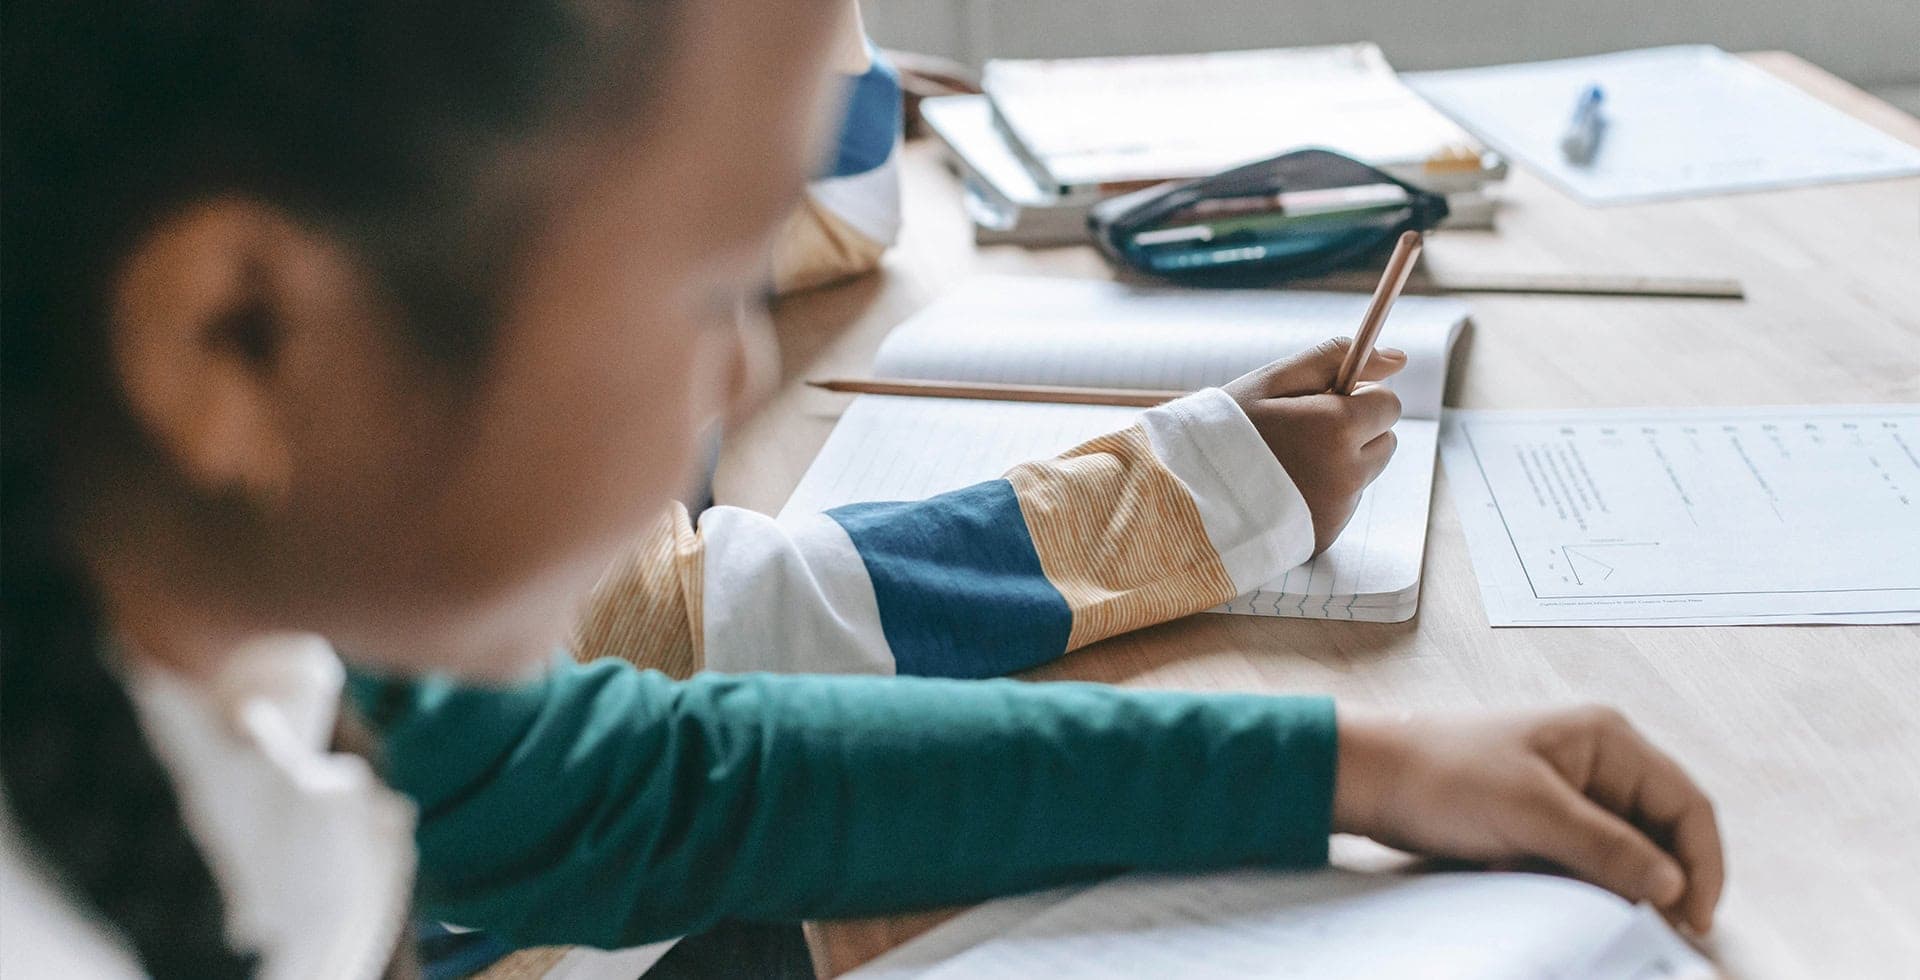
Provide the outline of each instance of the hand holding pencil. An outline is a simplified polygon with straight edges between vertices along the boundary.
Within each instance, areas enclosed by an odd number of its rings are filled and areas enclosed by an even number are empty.
[[[1305,499],[1314,525],[1316,555],[1331,545],[1350,520],[1366,487],[1385,469],[1398,443],[1392,428],[1401,416],[1401,401],[1393,391],[1377,383],[1400,371],[1408,363],[1404,351],[1375,347],[1392,306],[1405,285],[1421,249],[1421,235],[1411,231],[1401,235],[1354,339],[1328,340],[1311,351],[1252,372],[1226,386]]]
[[[1405,353],[1386,347],[1373,352],[1355,376],[1356,386],[1348,396],[1336,393],[1333,386],[1343,365],[1350,361],[1357,342],[1342,338],[1322,343],[1310,351],[1251,372],[1225,386],[1300,492],[1313,521],[1316,554],[1330,546],[1351,518],[1366,487],[1385,469],[1397,444],[1392,428],[1401,416],[1401,401],[1393,391],[1377,383],[1397,373],[1408,362]]]

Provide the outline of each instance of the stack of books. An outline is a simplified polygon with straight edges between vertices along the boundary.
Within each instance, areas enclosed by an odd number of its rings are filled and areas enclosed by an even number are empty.
[[[1491,226],[1493,207],[1486,188],[1506,176],[1506,163],[1402,83],[1375,44],[1362,44],[1162,56],[990,61],[983,74],[984,94],[931,98],[922,103],[922,115],[964,180],[978,242],[1046,245],[1085,242],[1087,209],[1104,198],[1163,181],[1198,177],[1298,148],[1323,147],[1346,153],[1449,199],[1452,227]]]

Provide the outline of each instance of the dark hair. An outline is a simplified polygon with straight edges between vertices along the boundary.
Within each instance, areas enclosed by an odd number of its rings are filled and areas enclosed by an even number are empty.
[[[257,198],[350,243],[409,317],[410,339],[445,362],[471,363],[485,355],[492,311],[486,281],[502,269],[539,192],[502,173],[503,152],[595,108],[641,112],[671,28],[671,0],[633,0],[607,10],[574,9],[562,0],[475,3],[470,0],[126,0],[95,2],[9,0],[0,19],[6,109],[0,121],[0,392],[6,407],[0,434],[0,770],[15,823],[66,890],[121,932],[152,975],[204,978],[251,975],[255,957],[226,945],[221,894],[181,819],[172,781],[143,737],[132,705],[103,655],[102,617],[89,578],[64,545],[61,468],[76,441],[141,453],[143,444],[107,374],[104,303],[116,262],[153,222],[181,206],[218,195]]]

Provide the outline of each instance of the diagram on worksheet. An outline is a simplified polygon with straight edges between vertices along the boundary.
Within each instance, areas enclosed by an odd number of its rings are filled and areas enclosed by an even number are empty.
[[[1607,623],[1910,621],[1920,612],[1920,406],[1570,412],[1449,412],[1441,445],[1491,620],[1496,625]]]
[[[1659,548],[1660,542],[1583,542],[1576,544],[1562,544],[1560,554],[1565,563],[1565,574],[1571,575],[1575,586],[1585,586],[1591,583],[1603,583],[1612,578],[1620,563],[1633,561],[1637,556],[1615,554],[1607,549],[1626,548]]]

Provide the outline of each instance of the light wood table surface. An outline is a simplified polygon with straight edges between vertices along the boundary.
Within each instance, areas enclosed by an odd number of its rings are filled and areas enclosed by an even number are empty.
[[[1166,688],[1329,692],[1347,701],[1419,710],[1491,708],[1593,701],[1616,705],[1692,770],[1719,805],[1729,860],[1729,886],[1708,948],[1729,975],[1761,977],[1920,976],[1920,626],[1488,629],[1444,470],[1437,477],[1422,605],[1415,621],[1391,625],[1204,615],[1101,643],[1033,674]],[[1573,272],[1738,277],[1747,289],[1746,301],[1468,295],[1473,321],[1454,358],[1448,406],[1523,409],[1920,401],[1920,178],[1850,184],[1601,209],[1587,209],[1515,167],[1496,232],[1440,232],[1429,239],[1430,266],[1464,273]],[[800,377],[862,376],[886,331],[940,294],[980,271],[1096,277],[1110,274],[1091,249],[973,248],[954,181],[925,142],[908,145],[904,157],[906,233],[879,276],[783,301],[776,311],[787,382],[765,414],[730,437],[716,484],[720,502],[776,512],[826,437],[848,397],[802,388]],[[952,911],[811,926],[816,960],[828,975],[854,967],[950,915]],[[1790,54],[1748,55],[1767,69],[1901,138],[1920,145],[1920,123]]]

